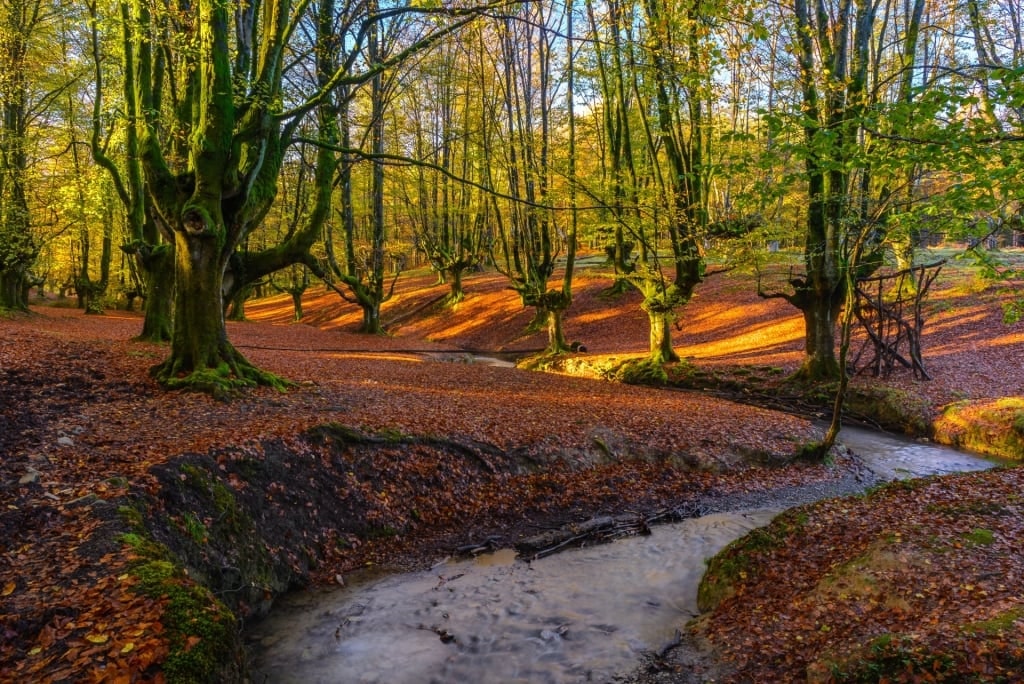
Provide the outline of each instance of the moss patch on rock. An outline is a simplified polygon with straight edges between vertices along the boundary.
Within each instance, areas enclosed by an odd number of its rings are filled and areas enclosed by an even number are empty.
[[[140,579],[138,590],[151,597],[165,600],[162,622],[170,644],[170,652],[161,667],[168,684],[215,683],[241,680],[244,668],[236,618],[232,612],[212,595],[208,589],[187,576],[178,564],[164,560],[146,560],[132,567],[132,573]]]

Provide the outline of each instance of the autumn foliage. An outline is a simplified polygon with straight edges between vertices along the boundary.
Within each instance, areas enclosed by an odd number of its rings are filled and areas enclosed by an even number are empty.
[[[494,275],[467,279],[468,298],[457,310],[430,308],[444,288],[411,278],[385,316],[396,334],[385,338],[348,333],[358,313],[326,295],[307,293],[307,324],[293,325],[285,296],[249,305],[250,322],[229,325],[232,342],[253,362],[296,383],[286,392],[258,387],[224,403],[198,393],[166,393],[147,374],[167,353],[162,346],[131,341],[141,318],[120,312],[88,317],[67,308],[40,307],[29,317],[0,321],[0,454],[0,539],[0,679],[16,681],[160,681],[198,671],[217,676],[209,661],[237,645],[224,620],[260,614],[276,592],[308,581],[327,582],[365,563],[406,565],[496,533],[511,541],[531,523],[575,521],[596,513],[651,508],[694,498],[838,478],[841,468],[792,462],[796,451],[819,433],[807,419],[692,393],[624,386],[588,377],[532,373],[468,362],[464,349],[497,352],[537,349],[539,337],[523,334],[530,315]],[[924,672],[938,653],[943,676],[1010,671],[1020,647],[1020,520],[1017,470],[889,488],[865,498],[830,502],[804,511],[799,534],[770,549],[703,629],[722,657],[740,670],[786,679],[833,666],[855,674],[864,648],[916,654],[913,672]],[[1019,348],[1020,327],[1003,327],[989,294],[952,291],[928,322],[925,357],[936,380],[925,386],[898,375],[885,386],[913,392],[929,405],[1018,393],[1021,369],[1003,361],[1008,349]],[[727,373],[755,361],[781,375],[800,361],[799,321],[790,312],[753,297],[742,281],[724,277],[698,293],[677,336],[677,351],[707,371]],[[586,274],[567,322],[567,334],[586,343],[588,363],[597,365],[647,353],[645,324],[634,294],[610,302],[598,296],[608,279]],[[265,581],[238,592],[238,578],[215,570],[228,567],[265,571]],[[877,579],[845,589],[860,561],[876,561]]]

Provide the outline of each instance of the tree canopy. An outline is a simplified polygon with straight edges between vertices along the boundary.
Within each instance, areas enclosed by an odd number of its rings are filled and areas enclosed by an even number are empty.
[[[226,339],[225,307],[288,270],[294,289],[314,275],[363,308],[365,331],[381,333],[380,310],[402,269],[425,263],[451,285],[446,304],[458,305],[465,271],[486,266],[501,271],[549,331],[549,352],[568,350],[560,319],[571,306],[573,265],[578,249],[607,256],[624,288],[639,288],[649,320],[652,362],[675,359],[670,332],[697,286],[718,268],[756,268],[764,296],[785,298],[804,314],[807,358],[802,373],[813,379],[838,376],[835,329],[850,277],[866,275],[887,261],[906,267],[914,246],[935,235],[969,239],[972,246],[1017,239],[1024,222],[1020,201],[1024,103],[1024,41],[1015,0],[929,4],[919,0],[825,0],[735,5],[707,0],[683,6],[658,0],[596,2],[366,2],[278,0],[239,4],[207,0],[188,5],[92,0],[83,8],[60,0],[4,0],[0,5],[0,107],[0,307],[26,309],[30,290],[74,291],[92,306],[144,297],[147,315],[143,337],[172,340],[169,358],[155,370],[163,384],[221,391],[238,385],[279,382],[248,363]]]

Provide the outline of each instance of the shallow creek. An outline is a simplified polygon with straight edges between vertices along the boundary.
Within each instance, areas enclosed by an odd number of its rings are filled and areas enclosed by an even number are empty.
[[[297,593],[280,599],[271,615],[247,635],[255,655],[254,682],[410,683],[487,683],[606,682],[635,668],[644,652],[656,651],[672,639],[676,629],[696,614],[696,590],[707,558],[755,527],[767,524],[784,507],[815,497],[800,496],[774,503],[781,507],[717,513],[686,521],[653,527],[653,534],[565,552],[530,562],[518,561],[510,550],[463,561],[443,561],[428,570],[350,582],[345,588]],[[990,462],[938,446],[905,441],[862,430],[845,428],[840,439],[863,458],[883,480],[990,468]]]

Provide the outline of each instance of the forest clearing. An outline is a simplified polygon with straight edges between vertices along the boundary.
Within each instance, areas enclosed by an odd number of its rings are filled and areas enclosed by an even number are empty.
[[[231,337],[250,359],[295,383],[286,391],[257,387],[226,403],[200,393],[165,393],[147,373],[163,352],[159,345],[130,341],[141,323],[138,315],[114,311],[100,317],[50,305],[0,323],[3,359],[3,577],[3,675],[11,680],[187,681],[203,672],[210,681],[244,672],[236,619],[254,620],[281,590],[308,583],[330,584],[360,566],[409,567],[494,535],[510,542],[540,525],[580,522],[597,514],[656,509],[688,500],[839,479],[849,466],[845,456],[830,465],[792,460],[795,453],[822,430],[803,417],[720,400],[707,393],[674,392],[579,376],[524,371],[469,362],[466,348],[481,354],[533,349],[545,333],[522,334],[530,317],[499,278],[484,274],[467,279],[467,299],[458,309],[423,308],[441,290],[425,276],[409,278],[387,313],[404,320],[389,337],[349,333],[358,311],[335,296],[307,293],[304,322],[294,324],[287,295],[249,303],[247,323],[230,323]],[[724,607],[699,623],[701,632],[739,681],[790,681],[812,664],[809,653],[833,653],[841,669],[961,681],[1012,681],[1021,664],[1020,470],[1008,469],[885,487],[870,496],[825,501],[767,527],[773,543],[754,547],[772,560],[755,564]],[[929,300],[924,349],[930,382],[900,370],[887,380],[861,379],[927,403],[936,418],[949,402],[1020,405],[1020,364],[1006,363],[1021,346],[1020,324],[1004,325],[999,302],[1012,294],[958,269],[938,285]],[[730,375],[760,367],[780,376],[800,363],[799,317],[763,310],[749,278],[723,274],[695,296],[675,344],[698,368]],[[609,280],[596,269],[586,275],[566,330],[588,346],[577,358],[645,356],[645,329],[632,296],[600,297]],[[885,544],[898,544],[906,575],[841,593],[850,613],[836,610],[837,592],[807,589],[815,574],[839,567],[856,578],[856,556],[889,553]],[[764,625],[766,605],[781,615],[831,615],[827,631],[819,624]],[[664,663],[663,681],[703,681],[687,674]],[[855,616],[871,614],[866,633]],[[794,515],[806,529],[792,534]]]

